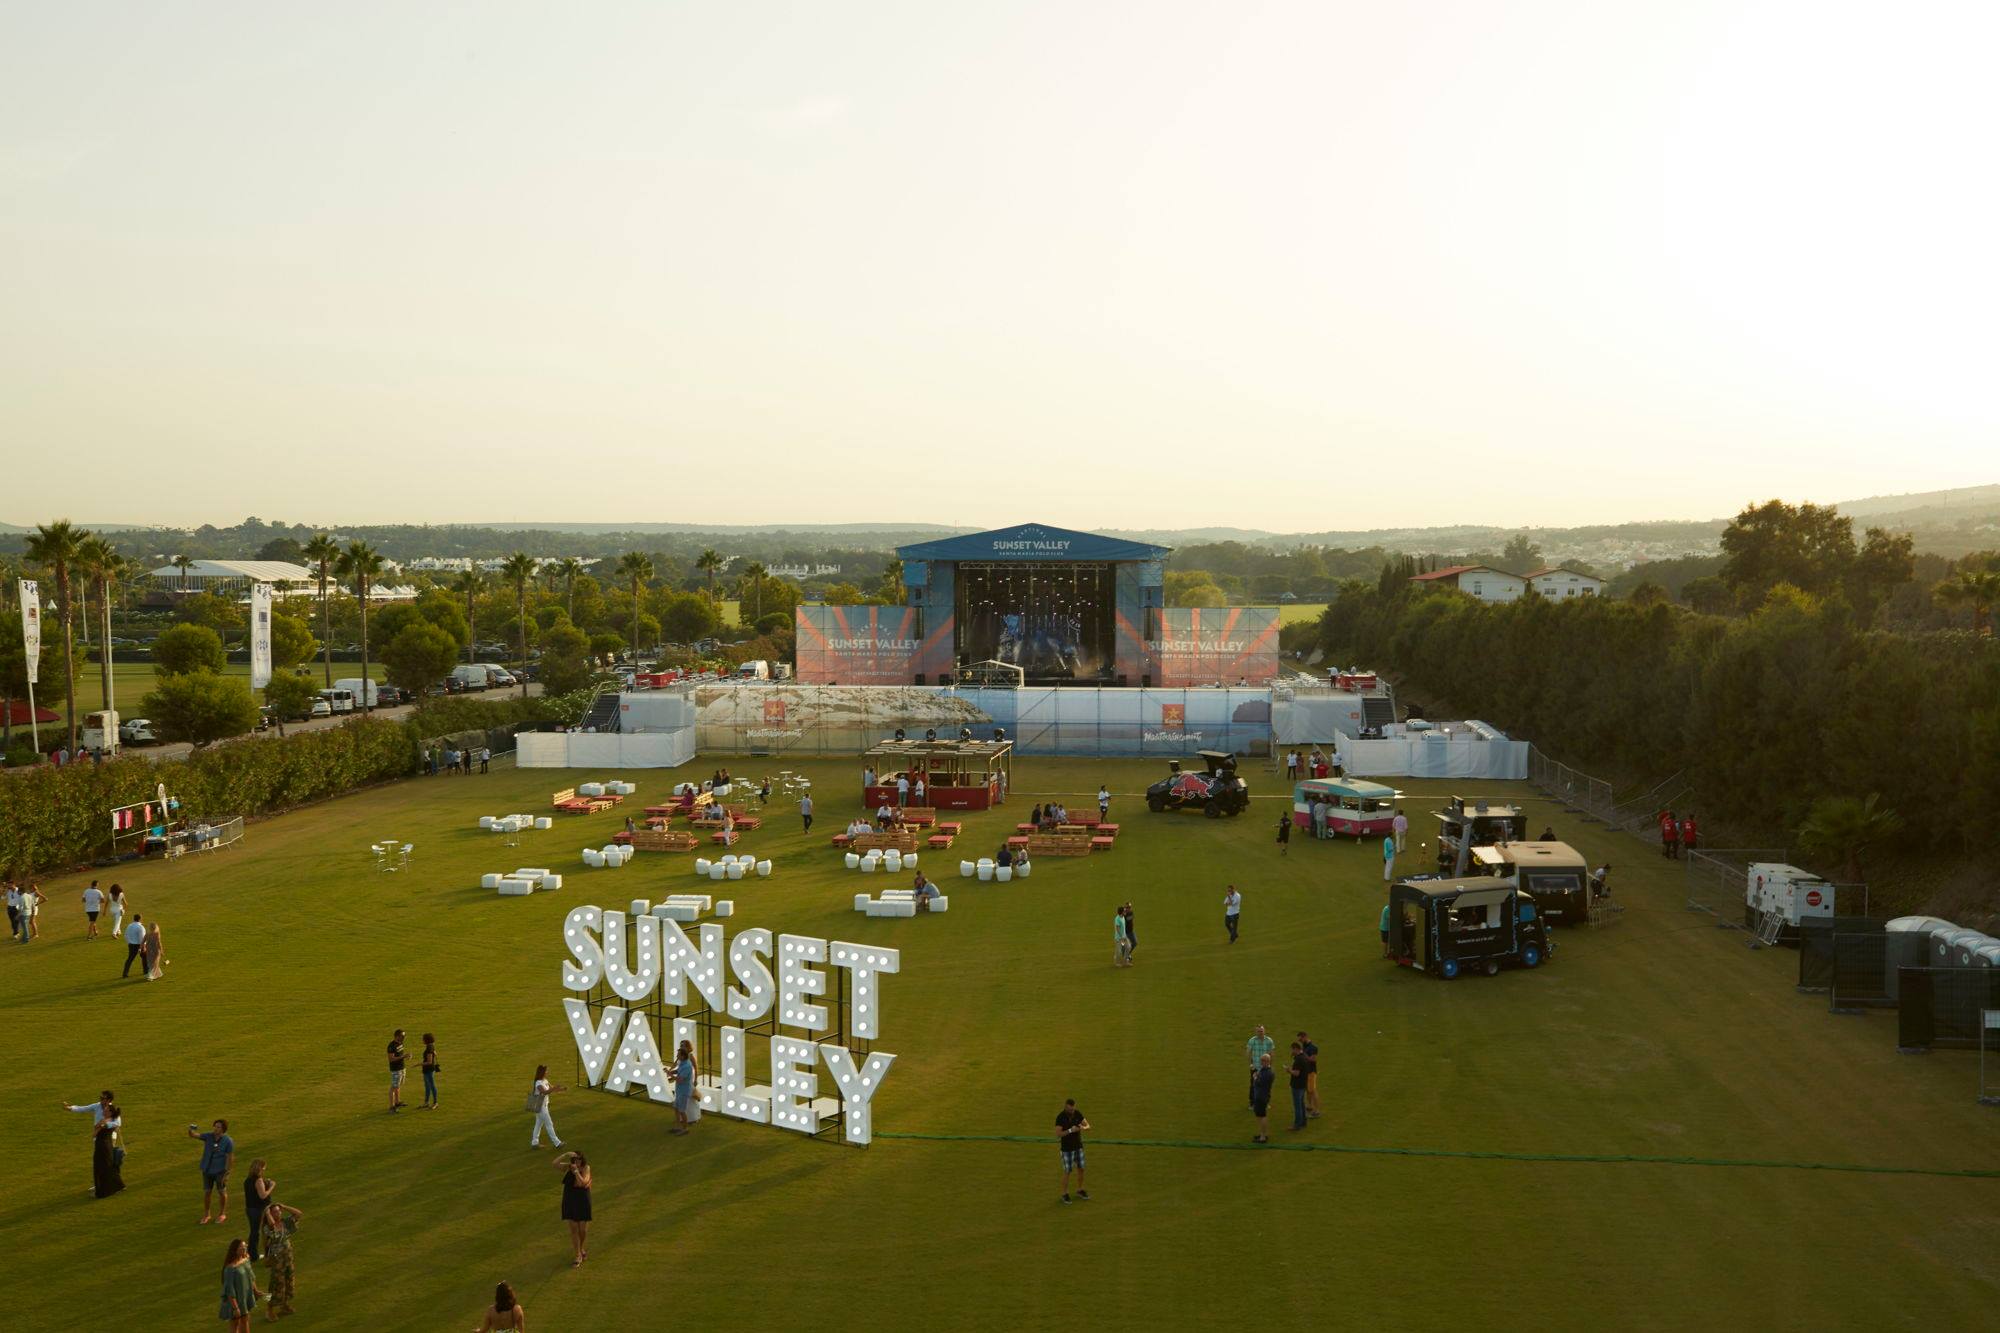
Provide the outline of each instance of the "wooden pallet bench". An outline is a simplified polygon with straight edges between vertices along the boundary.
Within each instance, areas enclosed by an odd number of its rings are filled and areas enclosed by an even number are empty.
[[[1091,853],[1091,835],[1082,832],[1056,833],[1027,835],[1027,848],[1031,857],[1044,856],[1085,857]]]

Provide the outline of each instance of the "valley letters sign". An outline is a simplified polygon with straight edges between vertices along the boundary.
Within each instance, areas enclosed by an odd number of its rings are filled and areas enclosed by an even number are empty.
[[[667,1006],[687,1005],[692,989],[714,1014],[751,1024],[775,1014],[778,1026],[807,1036],[769,1035],[769,1084],[752,1084],[747,1073],[748,1041],[741,1025],[721,1025],[720,1088],[703,1101],[708,1112],[814,1135],[821,1127],[820,1096],[838,1100],[843,1141],[861,1146],[872,1139],[872,1099],[897,1056],[873,1052],[860,1059],[839,1043],[813,1041],[809,1034],[829,1031],[828,1011],[814,1000],[827,994],[828,966],[851,972],[853,1036],[873,1040],[879,1035],[882,977],[899,971],[900,951],[808,936],[778,935],[761,928],[741,930],[726,944],[723,924],[702,922],[692,940],[677,922],[580,905],[564,919],[564,988],[586,995],[602,981],[625,1005],[638,1005],[657,993]],[[594,1023],[586,999],[566,997],[563,1004],[588,1084],[623,1093],[636,1084],[655,1102],[673,1102],[672,1059],[663,1057],[646,1015],[609,1002]],[[676,1017],[664,1048],[671,1053],[696,1036],[697,1022]]]

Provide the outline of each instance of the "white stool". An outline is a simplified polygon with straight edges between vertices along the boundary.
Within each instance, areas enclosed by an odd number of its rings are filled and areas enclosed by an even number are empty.
[[[633,899],[628,906],[628,914],[632,917],[647,915],[651,910],[652,905],[649,899]]]
[[[992,881],[995,868],[993,862],[988,859],[983,859],[978,863],[977,870],[978,878],[982,881]]]
[[[479,820],[479,826],[481,829],[490,830],[496,821],[494,816],[481,816]]]
[[[704,876],[708,874],[712,864],[710,860],[706,858],[697,858],[694,863],[694,871],[697,876]]]
[[[929,910],[933,913],[941,913],[947,911],[949,902],[948,896],[940,895],[931,900],[931,904]]]
[[[997,866],[995,870],[995,879],[1001,882],[1009,882],[1013,877],[1013,869],[1011,865],[1008,866]]]
[[[866,912],[872,900],[867,893],[854,894],[854,909],[858,912]]]
[[[509,879],[503,879],[497,887],[500,896],[530,896],[534,890],[533,885],[525,881]]]
[[[1030,863],[1024,861],[1022,862],[1017,862],[1013,868],[1018,876],[1022,878],[1028,877],[1030,873],[1031,867]]]
[[[858,868],[862,859],[859,854],[852,852],[848,852],[845,856],[845,864],[848,869],[852,870]]]
[[[727,878],[733,880],[739,880],[743,878],[745,873],[745,863],[741,861],[730,862],[727,868]]]
[[[914,852],[903,853],[903,864],[905,868],[914,869],[918,863],[918,854]]]
[[[489,889],[498,888],[502,877],[499,873],[490,873],[481,876],[481,887]]]
[[[561,889],[563,880],[559,874],[547,873],[540,877],[540,888],[545,891],[551,891]]]
[[[582,856],[584,863],[587,867],[600,868],[605,866],[606,862],[602,852],[596,849],[584,849]]]
[[[534,828],[538,830],[547,830],[552,828],[552,818],[547,816],[542,816],[534,818]]]
[[[772,862],[768,860],[760,860],[755,863],[755,872],[760,877],[769,877],[772,872]]]
[[[960,873],[962,877],[970,877],[974,875],[976,868],[974,863],[970,861],[961,861],[960,866]]]
[[[716,881],[722,880],[726,877],[728,866],[723,863],[718,862],[712,864],[709,871],[709,878]]]
[[[714,905],[714,915],[719,918],[725,918],[732,917],[734,912],[734,900],[721,900]]]

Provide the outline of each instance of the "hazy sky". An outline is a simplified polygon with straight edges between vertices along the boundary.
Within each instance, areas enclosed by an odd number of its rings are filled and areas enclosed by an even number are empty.
[[[165,521],[917,521],[1303,529],[1475,521],[1548,524],[1722,514],[1768,494],[1821,500],[2000,480],[2000,175],[1994,168],[2000,4],[1721,0],[1253,4],[924,3],[17,3],[0,26],[0,520]]]

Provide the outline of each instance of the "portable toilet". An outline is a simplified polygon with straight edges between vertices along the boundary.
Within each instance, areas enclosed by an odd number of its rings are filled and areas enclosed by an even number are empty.
[[[2000,941],[1993,941],[1981,947],[1975,955],[1975,965],[1994,970],[2000,970]]]
[[[1995,944],[1995,940],[1981,932],[1967,930],[1951,936],[1951,958],[1947,966],[1969,968],[1983,966],[1979,956],[1986,947]]]
[[[1746,868],[1745,925],[1754,929],[1767,911],[1775,910],[1781,913],[1785,927],[1795,934],[1802,918],[1830,918],[1834,917],[1835,897],[1833,886],[1822,878],[1794,866],[1777,863],[1752,863]]]
[[[1979,945],[1990,942],[1981,932],[1960,928],[1937,932],[1931,936],[1931,966],[1945,968],[1970,966],[1971,955]]]
[[[1954,932],[1960,929],[1953,922],[1930,916],[1907,916],[1890,920],[1885,924],[1886,946],[1884,957],[1886,994],[1893,1001],[1899,998],[1898,969],[1907,966],[1931,966],[1932,937],[1939,932]]]

